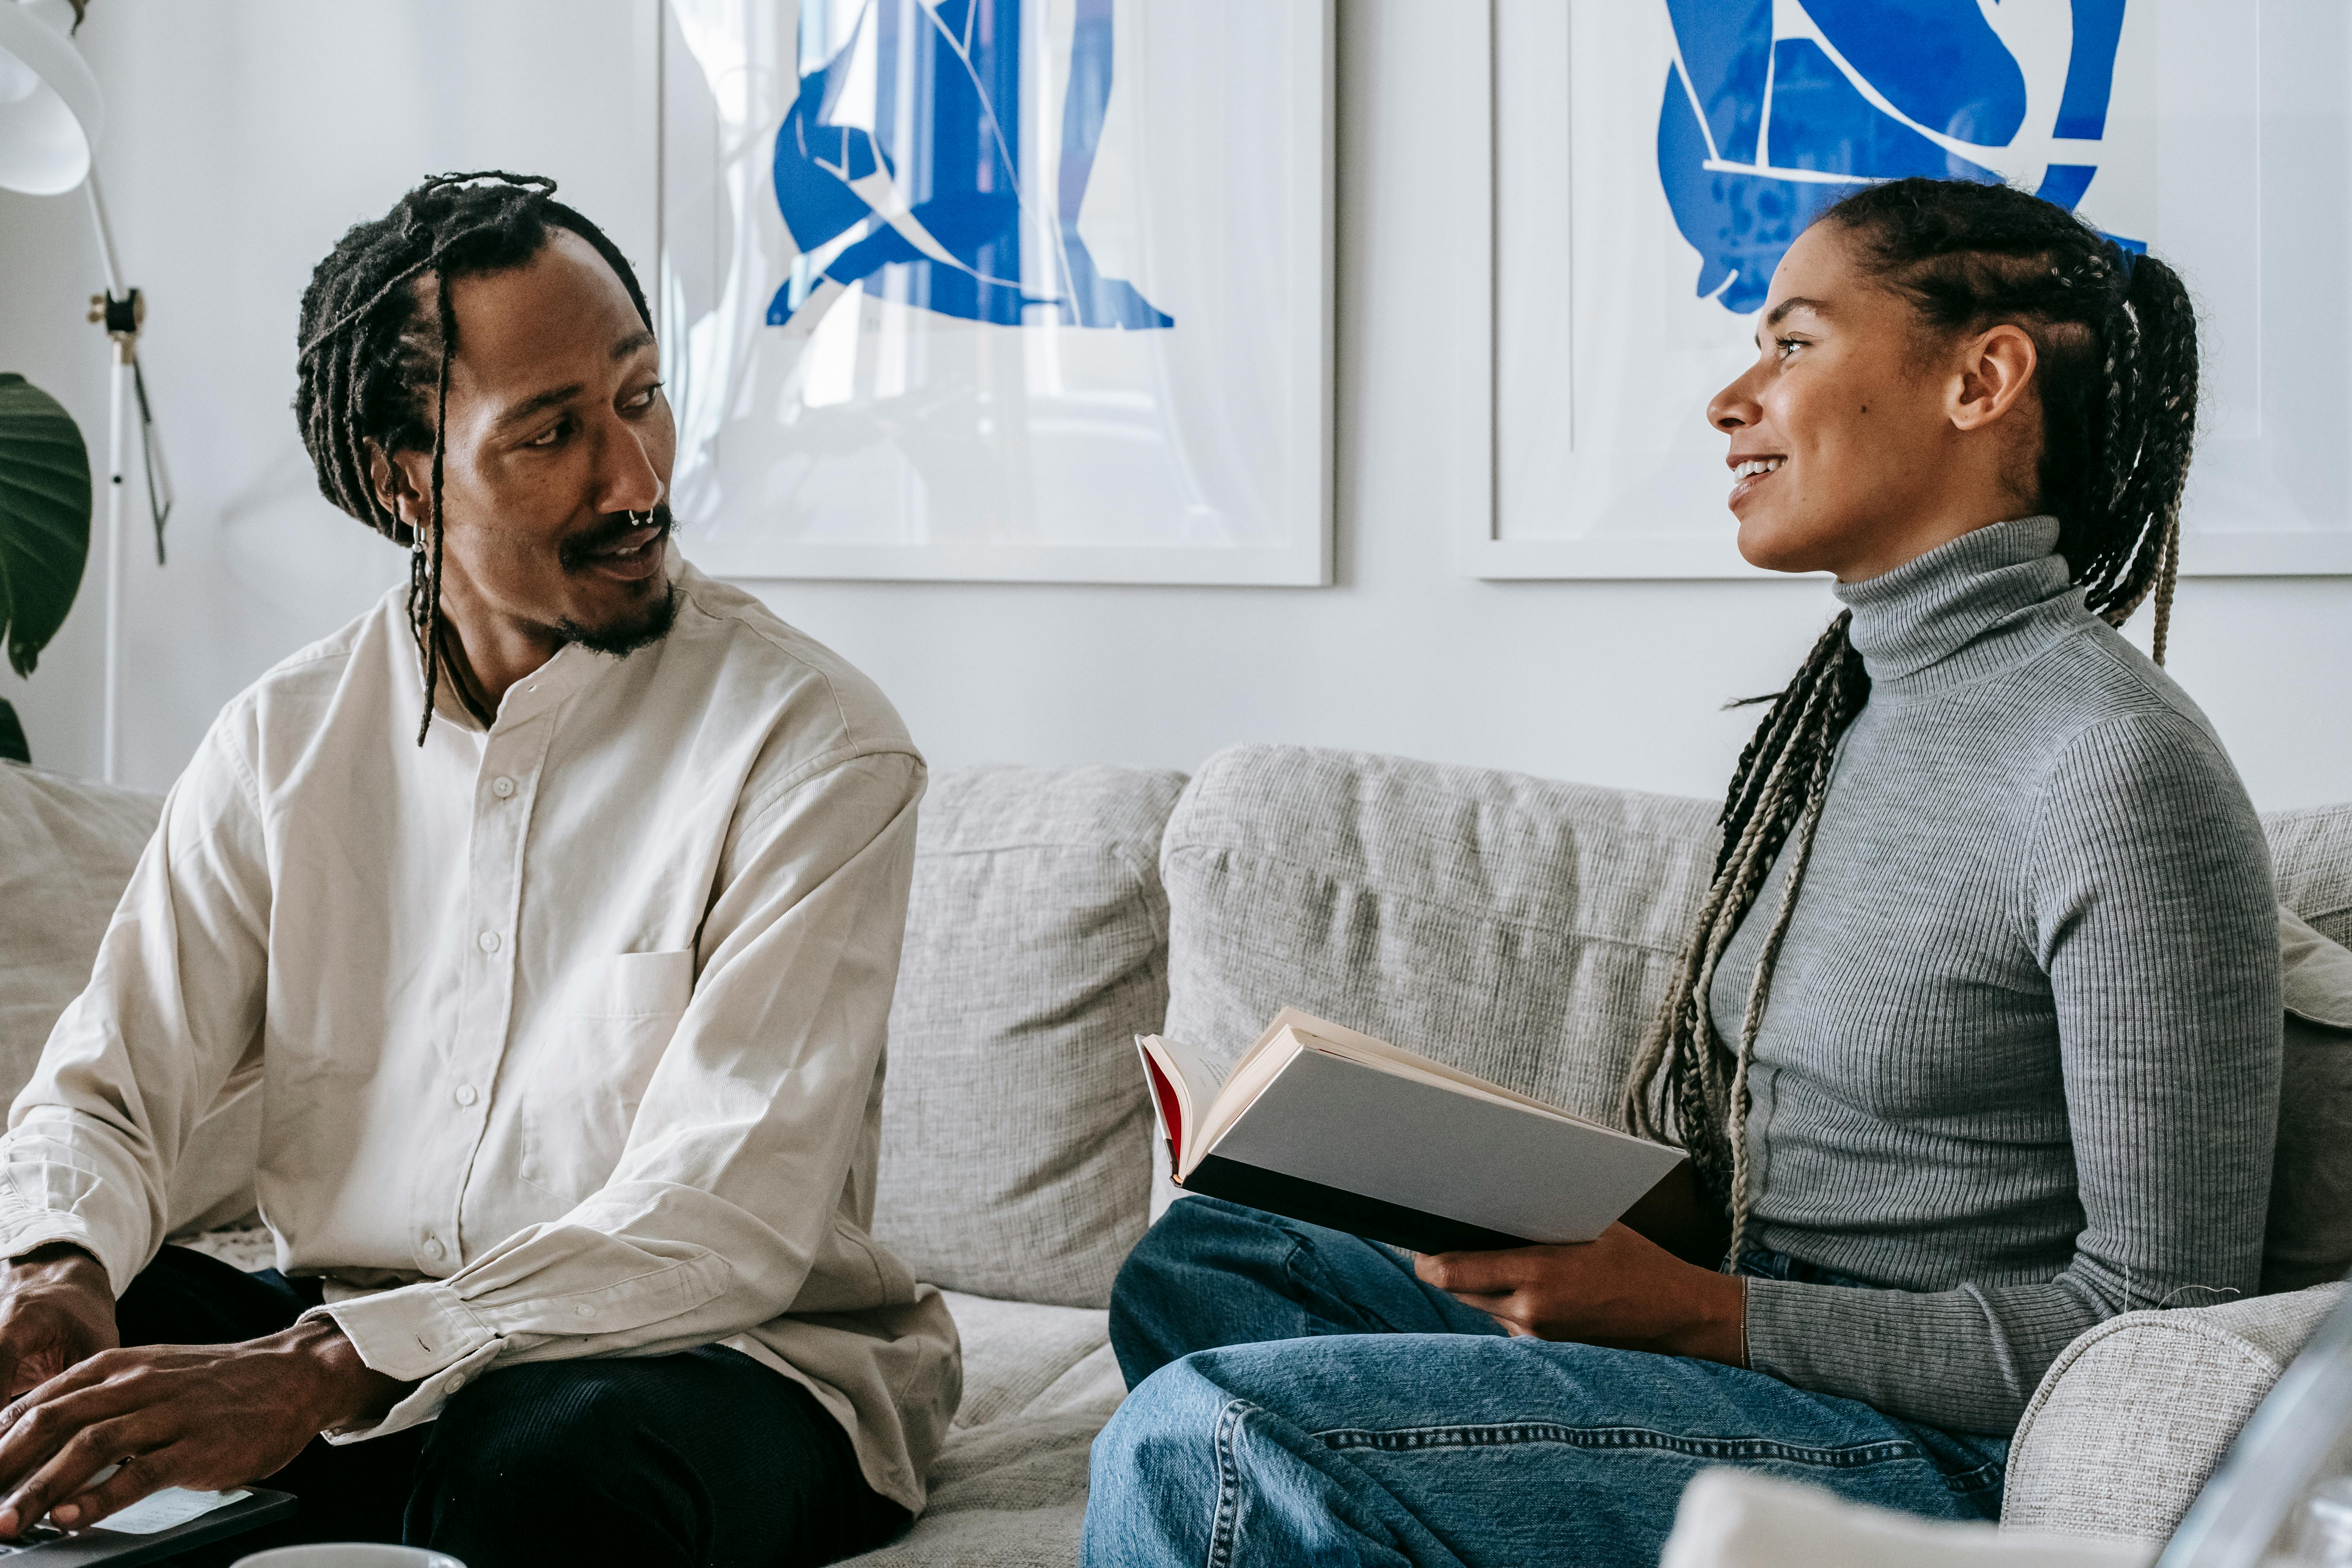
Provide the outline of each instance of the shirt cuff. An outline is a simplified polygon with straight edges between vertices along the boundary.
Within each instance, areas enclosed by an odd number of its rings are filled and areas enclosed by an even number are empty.
[[[375,1424],[325,1433],[331,1443],[346,1443],[390,1434],[434,1418],[444,1403],[499,1356],[504,1343],[476,1318],[457,1293],[441,1283],[428,1281],[309,1310],[299,1321],[324,1317],[336,1322],[370,1369],[416,1386]]]
[[[0,1221],[0,1259],[13,1258],[39,1247],[57,1243],[72,1244],[91,1255],[109,1272],[110,1283],[119,1299],[137,1272],[135,1266],[129,1275],[117,1279],[113,1266],[89,1226],[77,1215],[55,1211],[42,1211]]]

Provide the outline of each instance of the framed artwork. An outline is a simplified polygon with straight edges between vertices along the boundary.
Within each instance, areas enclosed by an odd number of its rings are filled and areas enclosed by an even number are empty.
[[[2158,251],[2181,273],[2200,304],[2203,372],[2200,444],[2185,504],[2182,570],[2189,574],[2352,574],[2352,308],[2340,280],[2352,155],[2352,8],[2323,0],[1497,0],[1468,9],[1491,28],[1493,416],[1492,503],[1465,540],[1466,570],[1488,578],[1761,576],[1738,556],[1719,436],[1704,422],[1708,397],[1752,362],[1754,318],[1779,258],[1809,219],[1859,183],[1912,174],[2005,181],[2065,205],[2129,248]]]
[[[1322,584],[1330,574],[1331,0],[667,0],[663,14],[659,312],[680,441],[673,502],[698,564],[727,576]]]

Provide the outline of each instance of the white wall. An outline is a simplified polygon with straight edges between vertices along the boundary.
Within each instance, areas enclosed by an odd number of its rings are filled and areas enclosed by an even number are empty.
[[[891,693],[935,763],[1103,761],[1186,767],[1222,744],[1265,739],[1350,746],[1704,795],[1717,793],[1752,715],[1719,713],[1720,702],[1779,684],[1832,608],[1814,583],[1485,584],[1458,574],[1461,478],[1478,463],[1459,335],[1478,330],[1449,284],[1446,83],[1481,67],[1453,38],[1451,0],[1340,0],[1337,587],[1306,590],[777,583],[758,585],[776,610],[845,651]],[[316,498],[289,416],[296,300],[310,268],[347,222],[382,211],[417,174],[485,164],[550,172],[646,267],[653,223],[648,0],[404,0],[332,8],[289,0],[99,0],[83,37],[115,116],[102,156],[128,269],[152,295],[150,371],[184,495],[169,567],[134,563],[128,763],[133,783],[167,784],[218,705],[279,655],[344,621],[400,571],[399,554]],[[2188,580],[2175,616],[2173,669],[2211,714],[2263,807],[2352,798],[2352,579]],[[102,351],[79,315],[96,269],[73,203],[0,195],[0,362],[58,393],[102,443]],[[25,717],[37,761],[70,772],[97,771],[98,616],[93,584],[32,683],[0,682]]]

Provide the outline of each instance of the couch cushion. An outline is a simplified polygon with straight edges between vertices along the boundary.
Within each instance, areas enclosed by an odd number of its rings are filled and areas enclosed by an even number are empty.
[[[2262,1283],[2264,1292],[2289,1290],[2342,1279],[2352,1269],[2352,953],[2283,908],[2280,918],[2286,1009],[2281,1095]]]
[[[2164,1540],[2169,1536],[2237,1434],[2307,1340],[2344,1297],[2345,1286],[2332,1285],[2196,1310],[2133,1311],[2109,1320],[2076,1339],[2044,1374],[2016,1433],[2007,1468],[2003,1526],[2082,1535]]]
[[[14,763],[0,763],[0,1091],[11,1099],[28,1079],[56,1019],[89,982],[96,952],[129,877],[158,820],[161,800],[154,795],[64,778]]]
[[[909,1533],[884,1549],[849,1560],[857,1568],[934,1568],[940,1564],[986,1564],[992,1568],[1068,1568],[1077,1562],[1086,1500],[1090,1443],[1123,1398],[1123,1384],[1108,1345],[1105,1312],[945,1293],[962,1341],[965,1393],[947,1445],[929,1477],[927,1510]]]
[[[11,763],[0,766],[0,1107],[11,1102],[30,1078],[57,1018],[89,983],[99,946],[128,880],[159,819],[163,797],[64,777]],[[251,1214],[262,1102],[257,1082],[224,1100],[196,1128],[173,1180],[170,1211],[174,1236],[232,1223]]]
[[[843,1568],[1074,1568],[1079,1563],[1091,1443],[1108,1417],[1094,1415],[1064,1415],[1017,1422],[1002,1422],[952,1434],[929,1475],[926,1510],[905,1536],[877,1551],[844,1561]]]
[[[952,1425],[958,1430],[1053,1415],[1089,1414],[1106,1421],[1124,1396],[1124,1385],[1108,1341],[1108,1314],[1104,1310],[1003,1300],[949,1291],[942,1293],[960,1331],[964,1372],[962,1397]]]
[[[1150,1121],[1131,1037],[1160,1028],[1166,1006],[1166,902],[1157,873],[1157,846],[1183,775],[1097,766],[1063,770],[982,766],[937,777],[922,808],[904,956],[892,1016],[874,1234],[924,1279],[958,1291],[1070,1306],[1106,1307],[1116,1269],[1148,1222],[1146,1146]]]
[[[2263,822],[2272,852],[2279,900],[2331,941],[2352,947],[2352,802],[2265,814]]]
[[[1205,763],[1171,820],[1161,859],[1171,903],[1171,1036],[1221,1054],[1246,1047],[1278,1007],[1289,1003],[1586,1115],[1612,1116],[1633,1055],[1654,1014],[1712,866],[1717,807],[1710,803],[1359,753],[1254,745],[1222,752]]]

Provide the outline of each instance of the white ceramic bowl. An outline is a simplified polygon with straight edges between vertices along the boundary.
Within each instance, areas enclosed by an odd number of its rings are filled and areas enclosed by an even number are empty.
[[[440,1552],[408,1546],[376,1543],[315,1543],[271,1549],[238,1559],[233,1568],[466,1568],[457,1559]]]

